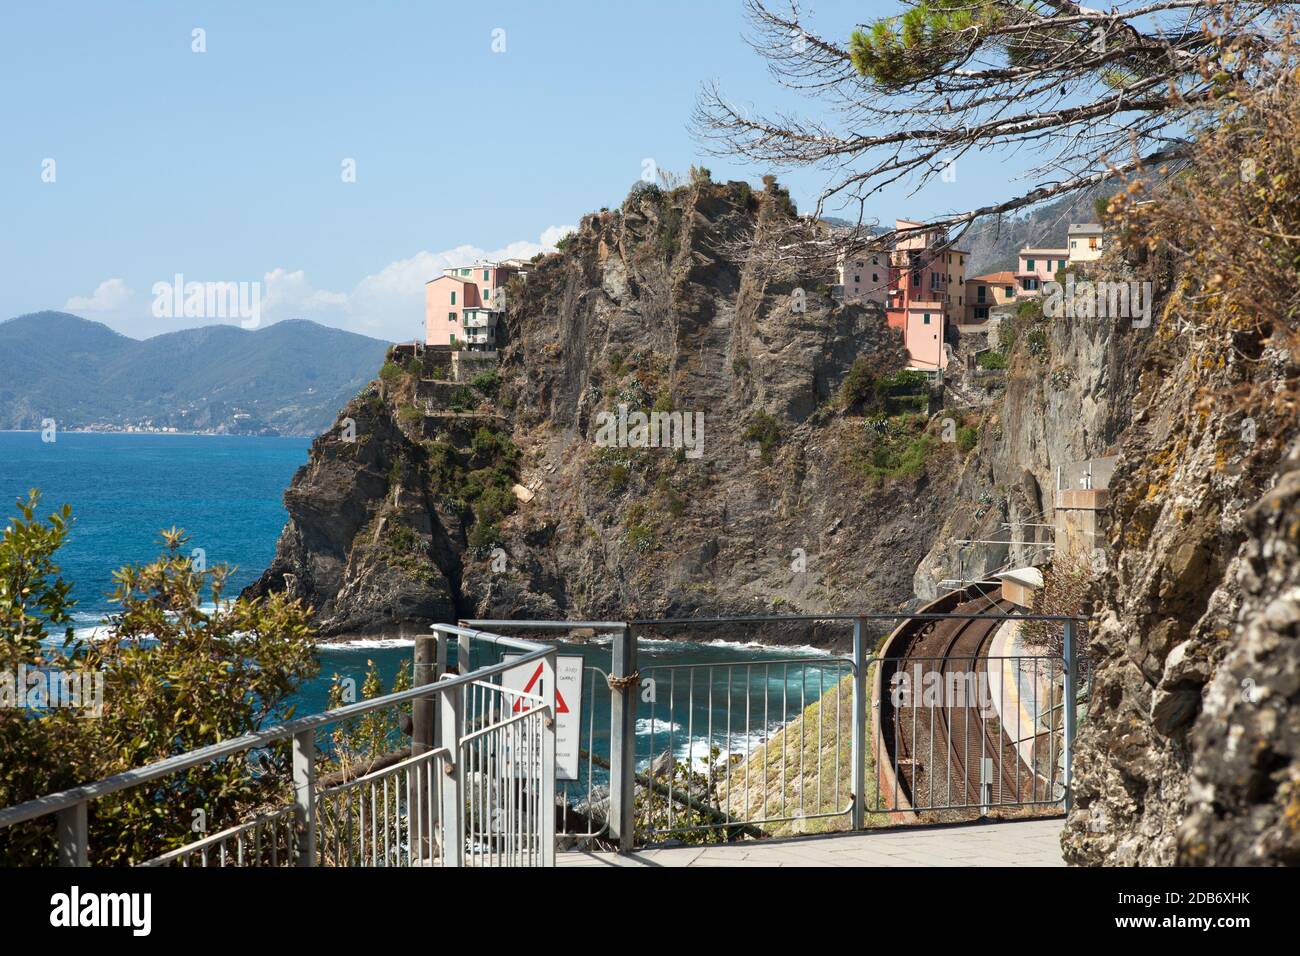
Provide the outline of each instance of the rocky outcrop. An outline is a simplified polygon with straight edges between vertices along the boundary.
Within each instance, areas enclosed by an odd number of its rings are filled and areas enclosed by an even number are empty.
[[[830,296],[831,273],[778,277],[740,261],[736,249],[767,215],[785,215],[789,200],[777,185],[756,194],[744,183],[716,184],[704,179],[671,192],[639,187],[619,211],[588,216],[560,254],[543,257],[511,291],[496,388],[470,414],[500,414],[498,426],[519,455],[496,471],[527,486],[529,496],[489,527],[462,487],[490,469],[472,460],[472,429],[450,436],[447,406],[456,393],[439,370],[413,366],[377,385],[342,412],[357,423],[357,442],[349,447],[334,430],[318,439],[286,497],[290,517],[273,564],[253,591],[291,587],[313,606],[326,634],[385,630],[421,619],[450,620],[458,616],[634,618],[893,609],[911,597],[913,570],[949,502],[958,450],[925,431],[925,395],[918,396],[920,419],[894,408],[894,429],[915,431],[915,462],[883,471],[872,463],[877,439],[865,415],[838,406],[836,391],[857,358],[880,377],[904,365],[901,342],[877,309],[839,304]],[[702,422],[701,444],[684,447],[608,447],[599,440],[604,415],[659,411]],[[768,640],[824,641],[820,628],[802,625],[764,632]]]
[[[1281,468],[1277,483],[1245,515],[1246,542],[1233,566],[1243,598],[1233,643],[1204,689],[1201,714],[1192,731],[1188,813],[1176,835],[1178,863],[1232,865],[1300,865],[1300,656],[1300,444],[1294,445]],[[1193,687],[1206,672],[1203,664],[1187,674]]]
[[[1296,575],[1298,457],[1294,411],[1247,424],[1230,396],[1244,384],[1273,392],[1296,373],[1290,353],[1255,342],[1226,362],[1211,356],[1209,341],[1167,333],[1147,359],[1133,427],[1125,434],[1112,483],[1112,568],[1101,578],[1104,592],[1089,649],[1096,669],[1091,709],[1082,729],[1075,769],[1075,805],[1064,840],[1067,859],[1081,864],[1166,865],[1177,863],[1293,863],[1300,859],[1300,802],[1297,798],[1297,605]]]
[[[283,498],[290,518],[279,540],[273,563],[245,593],[251,596],[282,590],[301,598],[315,610],[316,625],[322,636],[378,632],[400,632],[407,626],[454,619],[464,609],[458,585],[465,534],[461,517],[437,497],[425,465],[426,449],[398,423],[392,398],[380,383],[373,384],[343,409],[334,427],[313,441],[308,463],[297,471]]]

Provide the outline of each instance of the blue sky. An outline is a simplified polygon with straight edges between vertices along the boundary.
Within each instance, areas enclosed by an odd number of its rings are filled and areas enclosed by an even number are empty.
[[[676,173],[703,162],[717,178],[757,179],[767,171],[706,154],[688,128],[700,83],[717,77],[730,97],[763,109],[792,102],[742,37],[746,28],[741,1],[420,3],[241,3],[42,3],[9,6],[0,42],[0,206],[3,216],[0,319],[47,308],[70,310],[141,338],[201,321],[153,317],[151,286],[181,273],[187,281],[261,281],[265,320],[305,317],[391,339],[411,338],[421,328],[420,284],[452,260],[508,250],[530,254],[592,209],[620,204],[647,158]],[[911,200],[899,189],[882,197],[871,212],[881,218],[942,213],[1008,190],[1006,165],[972,159],[963,167],[960,186],[937,184]],[[821,0],[811,20],[824,32],[844,37],[859,20],[898,9],[886,0],[850,3]],[[807,171],[781,174],[801,206],[809,206],[825,175]],[[356,160],[356,182],[342,182],[343,160]],[[191,51],[195,28],[203,29],[207,52]],[[54,159],[55,182],[41,181],[46,159]],[[495,30],[504,31],[505,52],[492,52]]]

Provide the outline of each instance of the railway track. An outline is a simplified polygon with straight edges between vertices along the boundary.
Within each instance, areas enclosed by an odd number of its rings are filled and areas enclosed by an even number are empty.
[[[905,654],[894,662],[893,671],[904,671],[911,692],[898,707],[890,707],[885,739],[895,760],[896,780],[915,811],[948,819],[963,819],[984,808],[1014,808],[1049,800],[1053,787],[1053,732],[1022,725],[1019,707],[1007,700],[1001,682],[990,679],[987,654],[1000,620],[954,619],[923,623],[907,644]],[[953,614],[1006,614],[1016,607],[995,588],[955,606]],[[1011,705],[1017,718],[1004,729],[1002,715]]]

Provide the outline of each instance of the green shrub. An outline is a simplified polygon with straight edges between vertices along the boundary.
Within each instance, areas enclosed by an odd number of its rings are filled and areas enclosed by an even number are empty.
[[[33,491],[0,537],[0,668],[41,667],[103,674],[102,712],[90,720],[81,708],[55,707],[37,711],[0,706],[0,806],[12,805],[256,731],[293,712],[286,700],[318,669],[307,611],[281,591],[256,600],[230,599],[224,591],[232,569],[222,564],[198,570],[186,534],[174,528],[160,532],[162,553],[148,565],[130,565],[114,572],[116,611],[104,622],[105,640],[82,644],[65,631],[66,642],[42,641],[48,626],[69,624],[72,601],[55,559],[72,519],[67,507],[42,522],[33,516],[40,497]],[[195,840],[190,809],[203,808],[210,833],[235,825],[260,809],[292,799],[288,747],[270,746],[257,752],[255,773],[246,753],[206,764],[90,802],[88,847],[91,865],[125,865],[142,862]],[[0,864],[55,866],[54,819],[47,817],[0,830]]]
[[[391,361],[386,361],[380,371],[380,378],[385,384],[394,385],[401,381],[405,374],[401,366]]]
[[[856,358],[840,386],[839,397],[840,404],[847,409],[854,409],[871,401],[874,405],[876,381],[866,359],[860,356]]]
[[[996,351],[990,350],[982,353],[978,356],[977,363],[980,368],[990,370],[999,370],[1008,368],[1009,362],[1006,354],[1000,351]]]
[[[487,397],[491,397],[496,395],[500,385],[500,377],[496,369],[489,369],[475,375],[469,384]]]
[[[780,430],[777,420],[765,411],[760,410],[754,414],[743,435],[745,440],[758,442],[764,462],[769,460],[772,452],[780,440]]]
[[[849,447],[847,451],[849,464],[873,485],[881,485],[885,480],[918,476],[924,471],[926,461],[937,445],[934,437],[924,431],[924,416],[900,416],[886,421],[879,430],[873,429]]]

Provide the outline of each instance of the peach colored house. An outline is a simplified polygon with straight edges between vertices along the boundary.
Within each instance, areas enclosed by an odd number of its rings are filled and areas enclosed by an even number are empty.
[[[1005,271],[974,277],[966,281],[964,320],[966,324],[979,324],[988,320],[992,308],[1015,303],[1017,284],[1016,272]]]
[[[1016,274],[1018,299],[1037,297],[1042,294],[1043,283],[1054,281],[1057,273],[1068,265],[1069,253],[1068,248],[1022,248],[1019,252],[1019,266]]]
[[[967,252],[949,247],[945,230],[927,229],[908,234],[898,239],[891,257],[889,288],[886,309],[888,325],[902,332],[911,367],[928,370],[942,370],[948,364],[944,343],[947,325],[960,319],[965,301],[964,269]],[[923,224],[901,219],[896,221],[896,230],[917,229]]]
[[[450,345],[453,349],[490,350],[495,346],[495,332],[498,321],[506,306],[505,285],[509,278],[521,270],[516,262],[480,262],[470,266],[463,266],[446,269],[443,275],[428,281],[425,286],[426,328],[426,345]]]
[[[837,263],[837,277],[843,301],[847,303],[866,301],[873,301],[882,306],[886,304],[889,279],[889,257],[886,253],[876,252],[871,253],[859,252],[851,256],[841,255]]]

